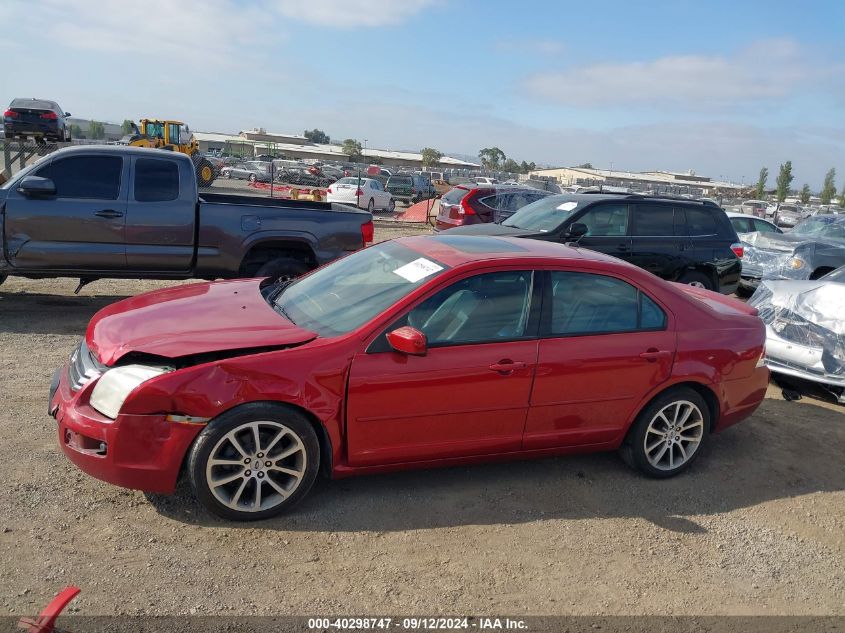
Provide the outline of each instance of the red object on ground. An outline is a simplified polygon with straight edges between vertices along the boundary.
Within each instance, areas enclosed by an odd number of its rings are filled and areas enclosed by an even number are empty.
[[[424,200],[410,206],[402,212],[398,212],[394,215],[396,219],[405,222],[420,223],[424,223],[428,222],[429,209],[433,210],[437,206],[435,200]]]
[[[197,358],[178,369],[144,380],[126,395],[114,421],[100,414],[90,404],[91,393],[102,378],[95,377],[73,391],[67,366],[61,370],[48,407],[58,421],[58,440],[66,456],[85,472],[117,485],[156,492],[172,492],[184,457],[206,421],[247,402],[282,402],[303,412],[318,425],[333,476],[602,450],[618,449],[642,410],[670,388],[683,385],[698,391],[712,409],[712,430],[719,431],[752,415],[764,398],[770,372],[761,364],[766,331],[754,308],[718,294],[665,281],[623,261],[595,252],[540,240],[419,236],[394,240],[359,251],[352,257],[381,257],[385,249],[403,249],[410,262],[399,274],[412,284],[387,307],[350,331],[325,330],[322,334],[298,325],[278,312],[260,294],[261,279],[189,284],[132,297],[108,306],[94,316],[86,332],[87,347],[100,363],[112,366],[122,358]],[[592,275],[606,283],[624,284],[663,314],[663,326],[644,329],[623,325],[568,335],[552,333],[552,315],[534,307],[563,311],[561,319],[617,319],[626,312],[590,316],[566,315],[570,300],[553,294],[553,274]],[[378,343],[413,307],[449,287],[462,303],[453,314],[493,332],[481,341],[430,345],[424,355],[408,356]],[[532,272],[532,292],[524,296],[527,335],[508,339],[495,324],[503,304],[473,286],[484,273]],[[349,294],[335,299],[342,305],[353,306],[357,286],[350,283]]]
[[[57,595],[42,611],[38,618],[33,620],[26,618],[21,618],[18,623],[18,627],[33,633],[52,633],[54,630],[55,622],[61,613],[65,608],[82,590],[74,586],[68,586]]]

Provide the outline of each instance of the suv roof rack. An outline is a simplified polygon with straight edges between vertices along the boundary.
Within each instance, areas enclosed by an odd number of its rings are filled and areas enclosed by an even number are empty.
[[[637,192],[603,191],[597,188],[576,192],[579,194],[617,196],[633,199],[661,200],[678,201],[689,203],[694,203],[704,205],[717,206],[719,205],[710,200],[703,200],[687,198],[680,196],[653,194],[648,194]]]

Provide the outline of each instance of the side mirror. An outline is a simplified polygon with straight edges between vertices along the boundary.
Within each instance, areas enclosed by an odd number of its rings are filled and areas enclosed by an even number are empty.
[[[581,223],[574,223],[569,226],[565,233],[565,236],[571,238],[581,238],[589,232],[589,228],[585,224]]]
[[[48,178],[33,176],[27,176],[22,179],[16,190],[23,195],[28,197],[51,196],[56,194],[56,188],[54,182]]]
[[[415,328],[408,326],[404,326],[392,331],[387,334],[387,341],[395,351],[410,355],[424,356],[427,352],[427,340],[425,334]]]
[[[69,117],[73,115],[70,114],[72,113],[66,112],[64,114],[65,117]]]

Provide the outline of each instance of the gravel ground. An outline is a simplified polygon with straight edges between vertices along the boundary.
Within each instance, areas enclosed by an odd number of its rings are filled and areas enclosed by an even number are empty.
[[[8,280],[0,289],[0,381],[2,392],[0,460],[7,483],[0,489],[0,613],[34,613],[65,585],[75,583],[84,590],[70,608],[80,614],[498,614],[786,614],[845,615],[845,474],[841,454],[845,441],[844,407],[812,398],[786,403],[775,388],[752,419],[713,438],[709,449],[688,473],[668,481],[646,480],[624,466],[613,453],[319,482],[309,497],[289,516],[246,526],[227,524],[208,516],[192,500],[184,485],[174,497],[157,497],[113,487],[82,474],[69,464],[56,445],[55,422],[46,415],[46,396],[52,369],[63,363],[96,310],[120,298],[173,282],[97,281],[73,296],[74,280]],[[395,225],[376,229],[379,240],[420,230]]]

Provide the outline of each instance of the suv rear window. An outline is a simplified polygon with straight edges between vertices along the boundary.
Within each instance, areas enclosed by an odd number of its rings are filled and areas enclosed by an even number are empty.
[[[468,189],[456,187],[452,189],[448,192],[442,197],[442,202],[452,205],[459,204],[462,199],[469,193]]]
[[[408,176],[393,176],[389,178],[388,184],[401,185],[407,185],[412,184],[412,178]]]
[[[709,209],[685,208],[687,222],[688,234],[692,236],[710,235],[714,235],[718,233],[717,224],[712,212]]]

